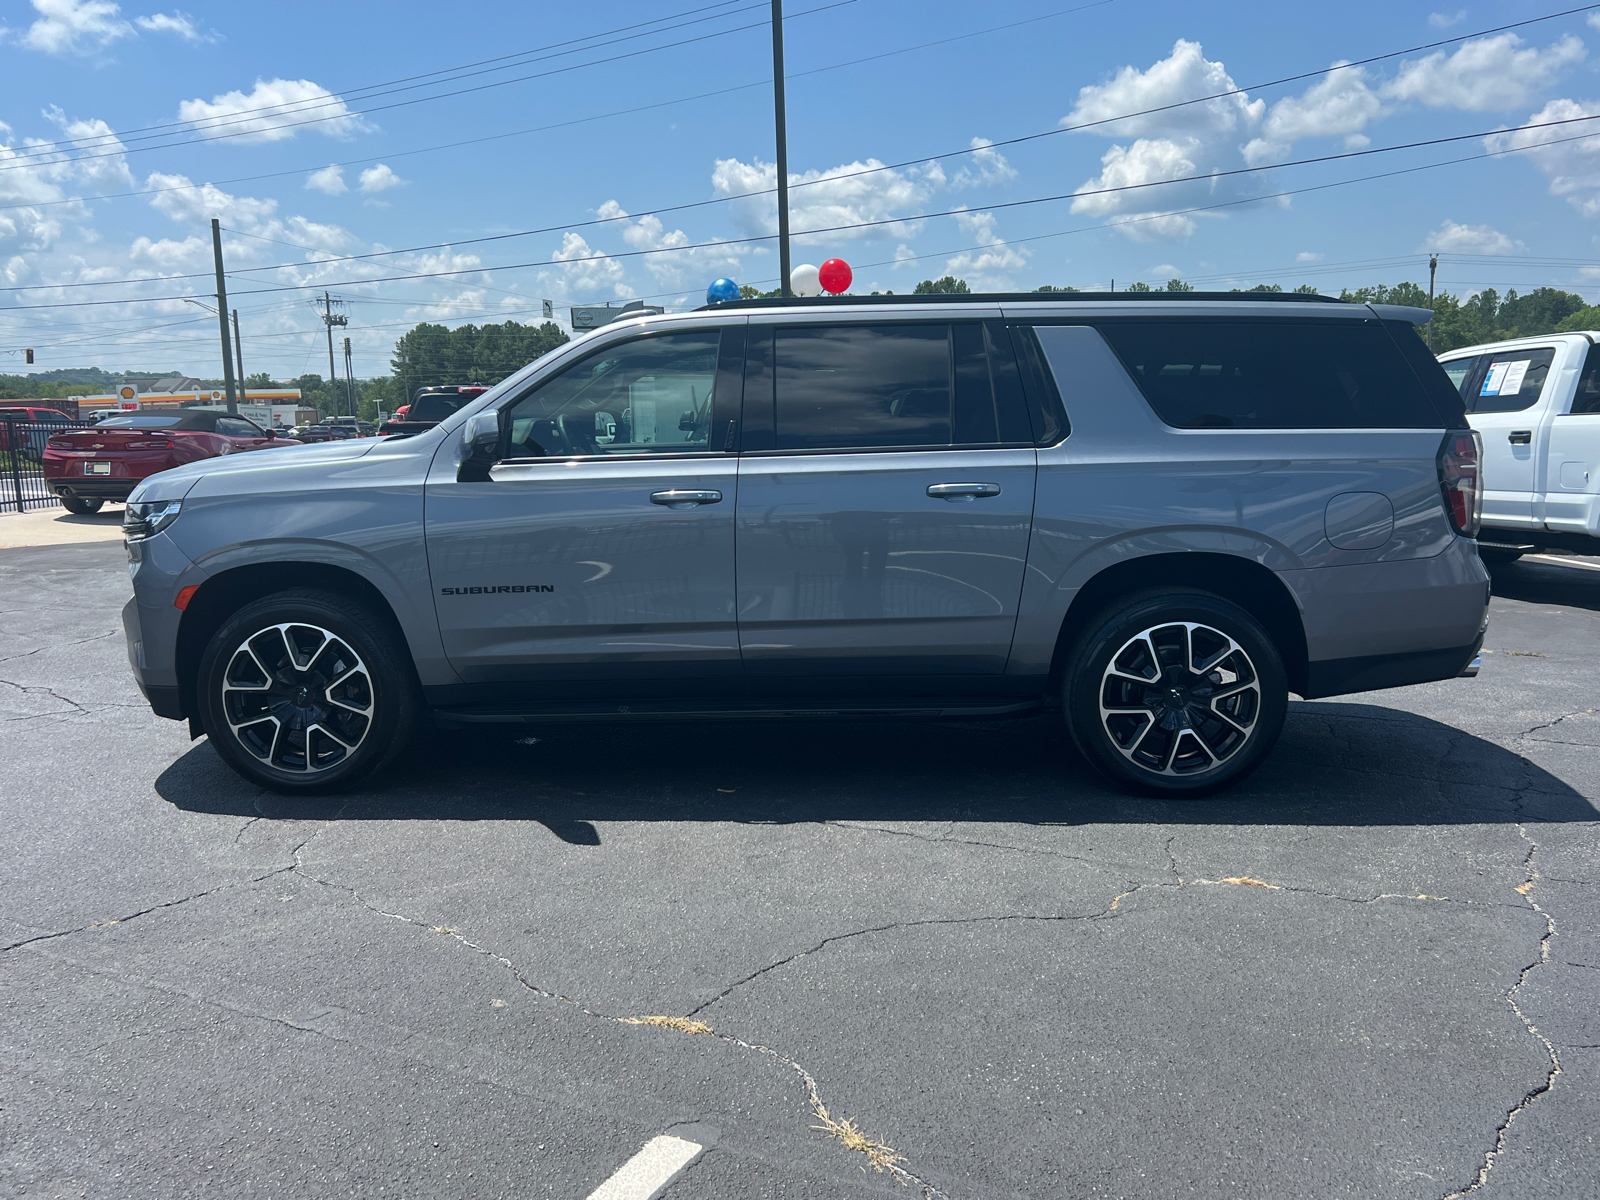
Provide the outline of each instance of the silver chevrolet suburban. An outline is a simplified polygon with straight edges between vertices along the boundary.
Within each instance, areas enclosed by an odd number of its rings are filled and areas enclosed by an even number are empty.
[[[394,758],[419,725],[799,717],[991,717],[1058,708],[1083,755],[1119,784],[1151,794],[1197,795],[1238,781],[1274,746],[1292,692],[1308,699],[1473,674],[1486,623],[1489,583],[1476,549],[1481,451],[1458,392],[1415,331],[1427,312],[1310,298],[1161,293],[756,300],[618,321],[548,354],[423,434],[208,460],[151,477],[130,498],[125,525],[135,597],[123,611],[132,668],[156,714],[189,721],[241,775],[290,793],[348,787]]]

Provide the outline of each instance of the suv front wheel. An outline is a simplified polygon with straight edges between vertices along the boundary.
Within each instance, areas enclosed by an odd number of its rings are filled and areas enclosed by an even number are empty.
[[[361,605],[338,595],[310,590],[293,590],[262,598],[237,611],[213,636],[200,663],[198,685],[201,720],[209,739],[228,764],[251,781],[280,792],[310,793],[346,789],[386,764],[402,749],[416,721],[420,705],[409,663],[384,621]]]
[[[1075,645],[1064,676],[1064,708],[1075,744],[1102,772],[1126,788],[1157,796],[1202,795],[1233,784],[1257,767],[1279,738],[1287,707],[1286,675],[1282,660],[1268,633],[1247,611],[1217,595],[1188,588],[1153,589],[1124,598],[1095,616]]]

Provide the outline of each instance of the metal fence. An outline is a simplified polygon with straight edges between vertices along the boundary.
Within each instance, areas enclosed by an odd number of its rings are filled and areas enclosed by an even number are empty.
[[[0,512],[19,511],[60,505],[60,500],[46,485],[42,462],[47,442],[51,435],[67,430],[90,427],[90,423],[63,418],[61,422],[37,422],[13,419],[0,409]]]

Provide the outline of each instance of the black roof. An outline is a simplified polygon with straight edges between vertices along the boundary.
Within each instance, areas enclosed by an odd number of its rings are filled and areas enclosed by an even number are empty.
[[[694,311],[777,308],[836,304],[845,306],[864,305],[992,303],[1104,303],[1109,301],[1164,302],[1226,301],[1233,302],[1297,302],[1349,304],[1336,297],[1294,292],[1189,291],[1173,292],[1152,290],[1117,292],[1057,292],[941,293],[751,298],[705,305]]]

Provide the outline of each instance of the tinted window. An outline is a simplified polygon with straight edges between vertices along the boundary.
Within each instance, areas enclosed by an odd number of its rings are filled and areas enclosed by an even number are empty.
[[[643,338],[615,345],[588,357],[542,385],[511,407],[511,458],[699,451],[722,448],[708,446],[720,335],[715,330]]]
[[[1438,428],[1442,419],[1395,343],[1377,322],[1338,321],[1318,322],[1181,320],[1162,322],[1105,323],[1099,327],[1162,420],[1179,428]]]
[[[417,422],[440,422],[459,409],[470,398],[458,395],[433,395],[420,398],[411,405],[406,420]]]
[[[952,403],[950,333],[948,325],[848,325],[780,328],[776,332],[775,375],[776,448],[781,450],[948,446],[952,438]]]
[[[216,431],[225,436],[235,438],[258,438],[264,436],[260,430],[247,420],[235,417],[218,417],[216,424]]]
[[[1520,411],[1537,403],[1554,358],[1554,347],[1496,352],[1484,355],[1471,379],[1470,395],[1467,399],[1470,411],[1482,413]]]
[[[1600,346],[1590,346],[1570,411],[1574,415],[1600,413]]]
[[[143,416],[120,416],[107,418],[99,423],[101,428],[126,428],[147,429],[176,427],[183,421],[182,417],[175,415],[147,415]]]

